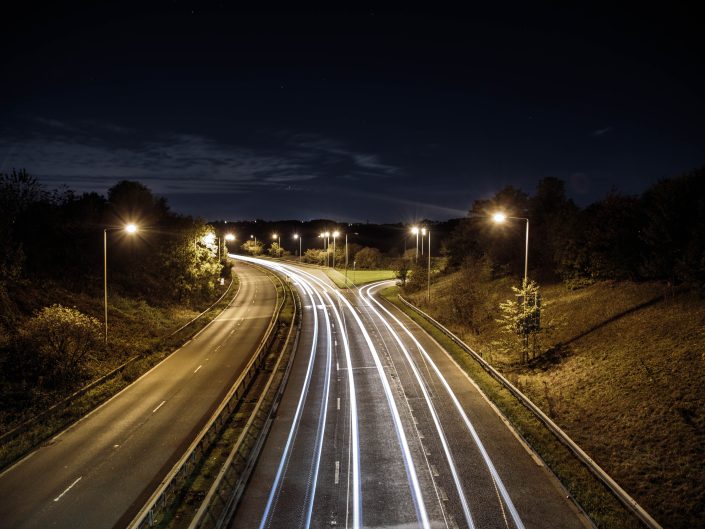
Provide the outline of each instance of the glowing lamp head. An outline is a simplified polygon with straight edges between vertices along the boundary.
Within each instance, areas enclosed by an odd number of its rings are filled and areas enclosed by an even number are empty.
[[[419,228],[415,226],[411,228],[411,233],[415,235],[417,235],[419,232]]]
[[[507,218],[506,214],[499,212],[496,213],[492,215],[492,220],[496,223],[503,223]]]
[[[294,239],[298,239],[299,237],[299,235],[298,234],[294,234],[293,237]]]
[[[275,234],[272,234],[272,239],[276,239],[278,238],[278,234],[277,233],[273,233]]]
[[[338,231],[334,231],[332,234],[333,238],[337,238],[339,236],[339,232]]]
[[[235,235],[231,233],[229,233],[225,235],[225,239],[228,241],[232,241],[235,240]]]
[[[427,229],[426,228],[422,228],[421,231],[421,233],[424,237],[427,233]]]
[[[211,232],[203,236],[203,240],[204,244],[209,245],[215,244],[214,243],[216,238],[215,234]]]
[[[132,234],[136,233],[138,231],[138,227],[134,223],[130,223],[124,226],[126,227],[124,228],[127,233]]]

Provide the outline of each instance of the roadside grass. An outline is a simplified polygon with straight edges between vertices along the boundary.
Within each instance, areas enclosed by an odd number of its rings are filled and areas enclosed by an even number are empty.
[[[639,521],[573,456],[572,452],[556,439],[535,416],[518,401],[463,350],[421,316],[401,303],[396,296],[399,292],[398,287],[390,287],[380,292],[384,297],[402,310],[425,330],[442,346],[446,349],[460,366],[478,385],[486,396],[492,401],[529,445],[533,448],[556,475],[597,527],[615,529],[634,529],[642,527]]]
[[[525,366],[515,364],[518,356],[500,352],[494,345],[500,335],[497,323],[490,315],[474,326],[453,314],[448,299],[462,276],[451,274],[432,286],[432,304],[428,307],[424,293],[410,294],[407,298],[440,321],[480,353],[544,411],[657,520],[668,528],[705,527],[705,466],[702,461],[705,448],[705,301],[695,293],[674,294],[659,283],[599,282],[578,290],[570,290],[561,284],[542,285],[547,319],[555,322],[553,331],[545,338],[542,354]],[[482,316],[497,308],[498,301],[511,297],[511,281],[504,279],[480,285],[488,300],[477,312]]]
[[[395,272],[392,270],[354,270],[348,269],[347,274],[347,286],[345,279],[345,274],[337,269],[331,269],[329,268],[325,270],[329,278],[340,288],[345,288],[348,286],[359,286],[377,281],[391,279],[395,279]]]
[[[110,373],[118,367],[131,360],[124,368],[69,402],[50,411],[39,420],[32,422],[25,430],[0,444],[0,469],[5,468],[42,443],[91,411],[127,386],[166,357],[216,317],[232,299],[237,291],[237,277],[226,296],[193,324],[171,336],[174,331],[199,314],[199,307],[190,309],[179,306],[152,306],[141,300],[135,300],[115,295],[110,298],[109,329],[109,348],[96,353],[89,361],[81,379],[72,385],[51,389],[34,387],[18,382],[4,381],[1,388],[3,399],[0,408],[0,432],[5,433],[33,418],[92,382]],[[59,299],[63,304],[73,306],[86,313],[98,317],[103,314],[101,300],[85,295],[57,289],[47,294],[44,303],[53,303],[52,299]],[[222,295],[222,289],[210,303]]]

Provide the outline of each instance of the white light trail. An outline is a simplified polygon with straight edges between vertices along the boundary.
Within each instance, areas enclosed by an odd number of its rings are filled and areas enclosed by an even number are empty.
[[[443,448],[447,463],[450,469],[457,492],[461,502],[462,510],[469,528],[474,529],[475,525],[465,495],[452,454],[449,447],[445,434],[425,384],[416,365],[398,334],[389,323],[375,307],[368,303],[370,308],[384,324],[399,346],[413,372],[418,384],[421,389],[428,408],[431,414],[437,432]],[[362,293],[366,292],[369,298],[369,287],[360,290],[362,298]]]
[[[526,529],[499,475],[475,429],[454,393],[438,368],[428,353],[415,337],[402,322],[372,296],[370,291],[375,288],[386,282],[380,282],[367,286],[367,297],[379,307],[404,329],[405,332],[414,343],[438,377],[468,429],[484,460],[492,477],[500,491],[500,493],[512,516],[513,521],[518,529]]]

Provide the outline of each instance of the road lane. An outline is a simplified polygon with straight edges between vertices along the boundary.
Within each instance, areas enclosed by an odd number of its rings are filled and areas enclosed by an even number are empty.
[[[205,423],[239,375],[259,343],[268,325],[276,303],[276,289],[268,274],[246,264],[238,264],[235,269],[240,279],[240,291],[231,305],[205,329],[180,349],[123,391],[26,458],[0,475],[0,527],[23,528],[62,527],[99,529],[125,526],[141,506]]]
[[[310,502],[310,483],[304,494],[292,488],[277,497],[279,514],[263,522],[264,499],[272,493],[273,461],[279,461],[284,436],[291,431],[291,400],[301,396],[301,385],[294,377],[287,386],[279,412],[231,527],[404,527],[558,528],[590,527],[578,509],[567,499],[561,485],[514,433],[449,355],[404,313],[375,297],[379,285],[344,292],[335,288],[321,272],[270,262],[266,263],[292,276],[297,284],[318,292],[326,301],[332,324],[340,320],[333,333],[336,371],[332,376],[328,415],[331,435],[325,437],[310,523],[305,518],[286,515]],[[310,464],[291,457],[281,479],[299,481]],[[351,508],[351,486],[355,461],[359,467],[359,512]],[[312,432],[298,431],[291,442],[306,446],[316,441]],[[359,433],[359,458],[352,458],[351,430],[354,423]],[[321,408],[311,406],[303,411],[317,418]],[[303,328],[310,326],[311,312],[304,311]],[[304,361],[297,352],[293,372]],[[311,347],[311,341],[302,340],[300,348]],[[326,376],[320,368],[313,376]]]

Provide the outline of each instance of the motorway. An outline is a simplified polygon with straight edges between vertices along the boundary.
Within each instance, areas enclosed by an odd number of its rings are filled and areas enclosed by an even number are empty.
[[[235,269],[240,279],[240,290],[233,302],[209,325],[177,351],[117,395],[0,475],[0,528],[38,528],[95,529],[125,527],[202,428],[254,353],[270,321],[276,302],[276,289],[270,275],[256,268],[238,262]]]
[[[344,291],[336,288],[320,270],[243,257],[287,274],[299,291],[304,307],[301,334],[291,374],[274,423],[231,524],[231,528],[321,528],[325,527],[456,528],[576,528],[592,527],[551,473],[512,430],[474,384],[437,343],[402,312],[376,295],[388,282]]]

